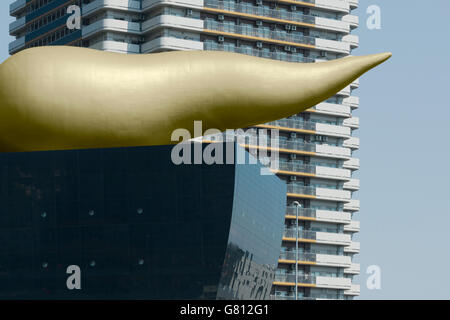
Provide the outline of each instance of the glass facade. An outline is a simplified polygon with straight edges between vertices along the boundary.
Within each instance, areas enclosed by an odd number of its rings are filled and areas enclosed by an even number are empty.
[[[171,146],[58,151],[0,154],[0,283],[0,298],[34,298],[49,299],[94,298],[131,299],[214,299],[218,298],[267,299],[270,292],[282,240],[286,186],[275,176],[260,175],[260,165],[215,164],[211,165],[174,165],[171,160]],[[66,268],[71,265],[79,266],[81,271],[81,289],[68,290],[66,283],[69,276]]]

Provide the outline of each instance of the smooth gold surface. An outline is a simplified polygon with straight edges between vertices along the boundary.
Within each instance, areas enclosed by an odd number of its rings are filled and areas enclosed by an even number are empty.
[[[226,52],[206,51],[185,51],[140,55],[127,55],[82,48],[58,46],[27,49],[16,54],[0,65],[0,152],[74,149],[171,144],[171,132],[178,128],[186,128],[193,134],[193,120],[203,120],[203,129],[216,128],[220,130],[242,128],[283,118],[302,111],[330,97],[367,71],[391,57],[390,53],[345,58],[328,62],[305,64],[283,62]]]

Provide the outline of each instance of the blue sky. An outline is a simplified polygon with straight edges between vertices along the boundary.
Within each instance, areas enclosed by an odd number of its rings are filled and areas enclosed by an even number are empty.
[[[361,274],[358,278],[361,285],[361,299],[450,299],[450,275],[448,269],[450,262],[449,237],[450,215],[447,198],[450,194],[450,159],[449,136],[450,104],[446,94],[449,89],[450,61],[450,42],[448,38],[450,27],[448,16],[450,5],[449,0],[435,0],[427,2],[412,0],[360,0],[360,7],[356,12],[360,18],[360,27],[356,32],[360,37],[360,48],[354,51],[354,55],[391,51],[393,56],[389,61],[361,78],[360,87],[354,92],[360,99],[360,107],[354,114],[360,118],[360,129],[355,132],[361,138],[361,148],[355,155],[361,159],[361,169],[357,176],[361,179],[361,189],[358,193],[361,203],[361,211],[355,215],[361,222],[361,232],[357,238],[361,243],[361,252],[356,261],[361,263]],[[12,20],[9,16],[9,1],[2,1],[0,5],[0,63],[8,57],[8,43],[12,40],[8,35],[8,25]],[[381,290],[368,290],[365,285],[367,277],[365,270],[370,265],[378,265],[381,269]],[[377,4],[381,9],[381,30],[369,30],[366,26],[366,7]]]

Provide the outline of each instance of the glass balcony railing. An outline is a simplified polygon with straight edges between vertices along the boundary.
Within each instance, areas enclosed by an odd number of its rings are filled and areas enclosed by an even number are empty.
[[[285,52],[274,52],[265,50],[261,50],[247,47],[238,47],[234,45],[230,44],[221,44],[210,41],[204,41],[204,50],[210,50],[221,51],[234,52],[253,56],[283,61],[290,62],[296,62],[307,63],[314,62],[314,59],[310,58],[304,57],[300,54],[294,54],[296,53],[289,54]]]
[[[300,12],[295,11],[291,12],[284,10],[276,10],[261,6],[253,6],[249,4],[245,3],[237,3],[229,1],[205,0],[203,5],[206,7],[217,9],[254,15],[285,20],[306,23],[311,24],[315,24],[315,17],[310,15],[305,15]]]
[[[308,217],[315,218],[316,216],[316,211],[315,209],[307,208],[300,208],[299,207],[298,212],[299,217]],[[286,214],[295,216],[296,215],[297,207],[295,206],[288,206],[286,209]]]
[[[316,232],[307,230],[298,230],[298,238],[300,239],[304,239],[315,240],[316,238]],[[285,228],[284,235],[284,237],[289,238],[296,238],[297,233],[297,229],[295,228]]]
[[[309,173],[314,174],[315,172],[315,166],[303,164],[296,164],[298,163],[280,161],[278,164],[279,170],[281,170],[295,172]],[[294,213],[295,215],[295,210]]]
[[[326,299],[339,300],[343,300],[343,296],[342,295],[332,294],[317,294],[305,296],[299,294],[298,296],[298,300],[307,300]],[[295,294],[286,292],[287,293],[283,293],[279,292],[272,295],[270,295],[270,300],[295,300]]]
[[[281,31],[271,30],[268,28],[255,28],[251,26],[245,25],[237,25],[229,23],[221,23],[207,18],[204,22],[204,28],[210,30],[220,31],[230,33],[239,34],[247,36],[284,41],[294,43],[310,45],[315,45],[315,38]]]
[[[314,122],[298,120],[294,119],[280,119],[282,120],[278,120],[266,123],[266,125],[268,125],[280,127],[285,127],[298,129],[309,130],[315,130],[316,126]]]
[[[275,277],[274,281],[277,282],[282,282],[295,283],[295,274],[285,273],[287,274],[276,274]],[[316,279],[315,276],[306,274],[299,274],[297,277],[297,282],[300,284],[314,284]]]
[[[295,141],[287,140],[280,139],[278,143],[280,149],[281,148],[292,150],[295,150],[311,152],[315,152],[315,144],[311,143],[307,143]]]
[[[312,253],[299,252],[298,255],[298,261],[302,261],[315,262],[316,260],[316,254]],[[288,260],[294,260],[295,262],[296,256],[296,252],[294,251],[286,251],[280,253],[279,259]]]
[[[316,191],[317,190],[313,187],[309,186],[304,186],[292,184],[288,184],[287,187],[287,192],[290,193],[308,195],[315,195]]]

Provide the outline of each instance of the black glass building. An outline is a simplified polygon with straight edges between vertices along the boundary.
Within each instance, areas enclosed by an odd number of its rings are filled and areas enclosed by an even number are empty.
[[[0,298],[5,299],[195,299],[267,299],[270,293],[281,245],[284,222],[286,187],[275,175],[261,175],[261,164],[251,164],[175,165],[171,160],[172,146],[58,151],[0,154]],[[66,272],[69,266],[79,266],[81,289],[68,289],[67,281],[71,274]]]

